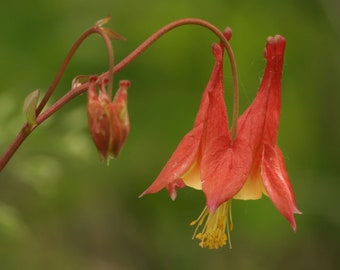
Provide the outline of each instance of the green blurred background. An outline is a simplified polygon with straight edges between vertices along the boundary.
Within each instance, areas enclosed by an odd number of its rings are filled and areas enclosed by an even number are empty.
[[[70,46],[83,31],[108,14],[113,15],[109,26],[128,40],[114,42],[116,61],[122,59],[154,31],[173,20],[185,17],[197,17],[208,20],[221,29],[229,25],[233,30],[232,44],[239,68],[241,107],[242,111],[250,104],[256,93],[264,67],[263,51],[266,37],[278,33],[286,37],[287,45],[283,78],[282,107],[279,142],[284,154],[299,208],[304,214],[296,217],[298,230],[295,235],[288,223],[277,211],[267,197],[257,201],[234,201],[233,206],[234,230],[232,234],[233,249],[223,248],[216,251],[201,249],[197,241],[191,239],[193,228],[188,224],[199,215],[204,205],[204,196],[200,193],[188,188],[180,190],[176,201],[172,202],[165,191],[138,199],[138,195],[153,181],[182,137],[192,126],[202,92],[208,80],[213,63],[211,44],[217,40],[211,33],[196,26],[186,26],[170,33],[115,77],[115,89],[120,79],[130,79],[132,84],[129,94],[129,109],[131,121],[131,134],[119,158],[108,166],[101,161],[88,132],[86,110],[86,95],[77,97],[35,131],[25,142],[0,175],[0,269],[83,269],[335,269],[339,269],[340,214],[338,208],[339,191],[340,77],[339,37],[340,33],[340,3],[335,0],[276,1],[270,0],[249,1],[223,0],[198,1],[194,0],[183,1],[129,0],[124,1],[36,0],[3,0],[0,5],[0,57],[1,61],[0,118],[0,151],[4,152],[23,124],[22,106],[25,96],[34,89],[46,91]],[[107,54],[102,41],[96,36],[90,38],[79,50],[52,98],[52,103],[70,88],[71,80],[78,74],[99,74],[107,69]],[[232,105],[230,69],[226,68],[226,102],[230,109]]]

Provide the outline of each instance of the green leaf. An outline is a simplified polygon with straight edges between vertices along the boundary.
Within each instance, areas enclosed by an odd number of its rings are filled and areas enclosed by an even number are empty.
[[[34,125],[36,124],[36,113],[35,113],[39,97],[40,93],[40,90],[38,89],[29,94],[25,99],[23,107],[23,111],[29,124],[33,126]]]
[[[105,24],[109,22],[111,18],[111,16],[109,16],[107,17],[97,21],[95,25],[100,27]]]
[[[103,29],[109,38],[112,40],[116,39],[121,40],[125,40],[125,38],[124,37],[120,35],[108,28],[103,28]]]

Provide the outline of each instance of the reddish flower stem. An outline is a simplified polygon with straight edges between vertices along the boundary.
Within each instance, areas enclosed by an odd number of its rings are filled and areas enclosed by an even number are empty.
[[[113,51],[110,40],[103,30],[99,26],[94,26],[89,29],[82,34],[73,45],[69,51],[62,64],[58,72],[48,90],[38,106],[36,110],[36,115],[39,115],[48,101],[59,82],[68,65],[70,61],[81,44],[83,43],[86,38],[95,33],[98,33],[104,39],[106,46],[108,50],[109,58],[109,70],[113,69],[114,63],[114,58]],[[109,87],[111,85],[109,92],[111,88],[111,95],[112,97],[112,79],[112,75],[108,75],[111,82],[107,83]]]
[[[78,38],[69,51],[62,64],[58,72],[48,90],[45,94],[43,98],[37,107],[36,112],[36,125],[32,126],[27,123],[25,123],[20,131],[17,136],[7,150],[3,155],[0,160],[0,173],[11,158],[29,134],[44,121],[57,111],[64,105],[73,98],[86,90],[88,88],[84,85],[82,85],[74,90],[79,90],[77,91],[70,90],[61,98],[47,109],[44,113],[40,114],[50,98],[59,82],[69,63],[72,58],[79,47],[86,38],[95,33],[99,34],[104,40],[108,51],[109,61],[109,70],[113,70],[114,64],[114,55],[110,40],[101,27],[96,25],[86,31]],[[112,88],[113,74],[111,71],[108,75],[109,77],[108,88],[109,92],[109,96],[112,97]]]
[[[120,71],[124,68],[140,55],[156,41],[162,36],[173,29],[183,25],[199,25],[204,27],[210,30],[220,39],[224,46],[227,52],[230,62],[233,81],[233,93],[234,91],[233,100],[233,111],[231,133],[231,145],[236,137],[237,129],[237,123],[239,112],[239,86],[237,69],[235,57],[232,49],[228,41],[220,30],[210,23],[204,20],[199,19],[195,18],[184,18],[170,23],[159,30],[152,35],[139,46],[131,53],[115,66],[113,70],[114,74],[118,73]],[[106,72],[101,76],[106,75]]]
[[[110,61],[110,69],[106,72],[99,76],[98,80],[106,77],[112,78],[113,74],[117,74],[119,72],[132,62],[161,37],[168,32],[180,26],[187,25],[199,25],[208,29],[214,33],[218,37],[225,47],[230,60],[232,76],[233,78],[234,101],[231,134],[232,142],[236,136],[238,114],[239,108],[239,93],[238,78],[235,58],[231,47],[228,41],[220,30],[210,23],[201,19],[193,18],[184,18],[171,23],[163,27],[153,34],[141,44],[131,53],[115,66],[112,69],[113,63],[113,51],[112,54],[112,62]],[[85,83],[80,86],[71,89],[62,97],[45,111],[41,113],[42,110],[51,96],[58,83],[70,60],[81,43],[90,35],[94,33],[97,33],[104,37],[102,30],[98,31],[100,28],[95,26],[84,32],[71,48],[55,78],[47,92],[37,108],[36,112],[37,116],[36,121],[36,125],[31,126],[25,123],[15,139],[1,158],[0,161],[0,172],[6,165],[10,159],[30,133],[43,122],[73,98],[86,91],[88,87],[88,83]],[[104,38],[105,42],[109,42]]]
[[[94,28],[92,27],[83,33],[72,46],[64,60],[58,72],[48,90],[38,106],[36,110],[36,115],[39,115],[47,103],[52,94],[59,82],[62,76],[65,71],[67,66],[82,42],[89,36],[95,32]]]

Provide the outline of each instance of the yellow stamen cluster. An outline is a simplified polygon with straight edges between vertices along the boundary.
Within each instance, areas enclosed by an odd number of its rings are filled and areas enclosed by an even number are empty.
[[[198,218],[189,224],[192,226],[197,224],[193,237],[202,241],[199,244],[202,248],[217,249],[226,245],[226,241],[228,240],[229,247],[232,248],[230,238],[230,232],[233,228],[232,218],[231,211],[231,201],[227,201],[218,207],[215,213],[211,213],[206,206]],[[206,220],[205,224],[201,232],[197,233],[198,229],[201,227],[205,220]]]

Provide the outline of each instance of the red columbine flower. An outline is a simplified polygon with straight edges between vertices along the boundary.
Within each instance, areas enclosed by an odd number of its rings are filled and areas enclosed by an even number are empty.
[[[223,55],[221,46],[214,45],[213,50],[216,60],[215,66],[207,88],[204,92],[200,108],[194,127],[183,139],[169,161],[153,184],[142,194],[153,193],[167,186],[172,198],[176,196],[175,187],[182,187],[186,185],[203,190],[206,197],[206,207],[198,218],[190,224],[193,225],[198,224],[194,234],[200,241],[200,247],[217,248],[224,246],[228,240],[231,248],[230,233],[233,227],[231,215],[231,199],[257,199],[251,192],[258,191],[268,194],[281,213],[290,221],[295,230],[295,223],[293,214],[298,212],[281,154],[276,144],[280,107],[280,89],[284,47],[285,43],[283,37],[268,38],[266,53],[267,64],[258,95],[253,103],[238,121],[237,137],[232,138],[229,129],[223,90]],[[205,223],[201,233],[196,232]]]
[[[302,213],[297,208],[293,192],[285,165],[281,151],[277,145],[277,139],[280,114],[281,92],[281,78],[284,52],[286,41],[282,36],[277,35],[267,39],[265,54],[267,65],[259,92],[252,105],[243,113],[238,122],[240,133],[244,127],[245,123],[249,119],[255,123],[253,129],[258,131],[256,142],[255,153],[254,159],[251,171],[246,183],[238,194],[233,198],[240,199],[260,199],[263,193],[269,197],[279,211],[290,223],[295,232],[296,226],[294,214]],[[248,137],[253,136],[254,132],[248,128]],[[262,120],[263,110],[265,110],[265,118]],[[257,146],[257,139],[261,142]],[[261,118],[260,122],[258,118]]]
[[[96,76],[92,76],[89,81],[88,98],[88,119],[90,131],[93,139],[102,159],[108,160],[110,156],[114,157],[118,156],[121,148],[128,137],[130,128],[127,107],[127,90],[130,85],[130,82],[125,80],[120,82],[120,86],[112,102],[106,91],[105,86],[108,81],[106,80],[98,82]],[[99,86],[99,95],[97,95],[97,83]]]
[[[200,161],[202,186],[207,199],[207,207],[193,224],[198,224],[196,231],[203,223],[206,217],[207,220],[202,232],[195,236],[201,240],[200,246],[204,247],[215,248],[222,246],[226,241],[225,229],[229,237],[229,232],[232,228],[230,209],[231,199],[259,199],[263,193],[269,196],[280,212],[287,218],[294,230],[296,226],[293,214],[300,213],[296,206],[294,197],[281,152],[276,144],[280,111],[280,99],[282,68],[285,44],[285,40],[282,36],[268,37],[265,54],[267,64],[260,88],[257,96],[253,103],[240,118],[238,122],[238,131],[235,140],[231,141],[226,129],[223,123],[227,123],[227,117],[225,113],[223,97],[216,89],[209,93],[209,106],[202,134],[202,157]]]

